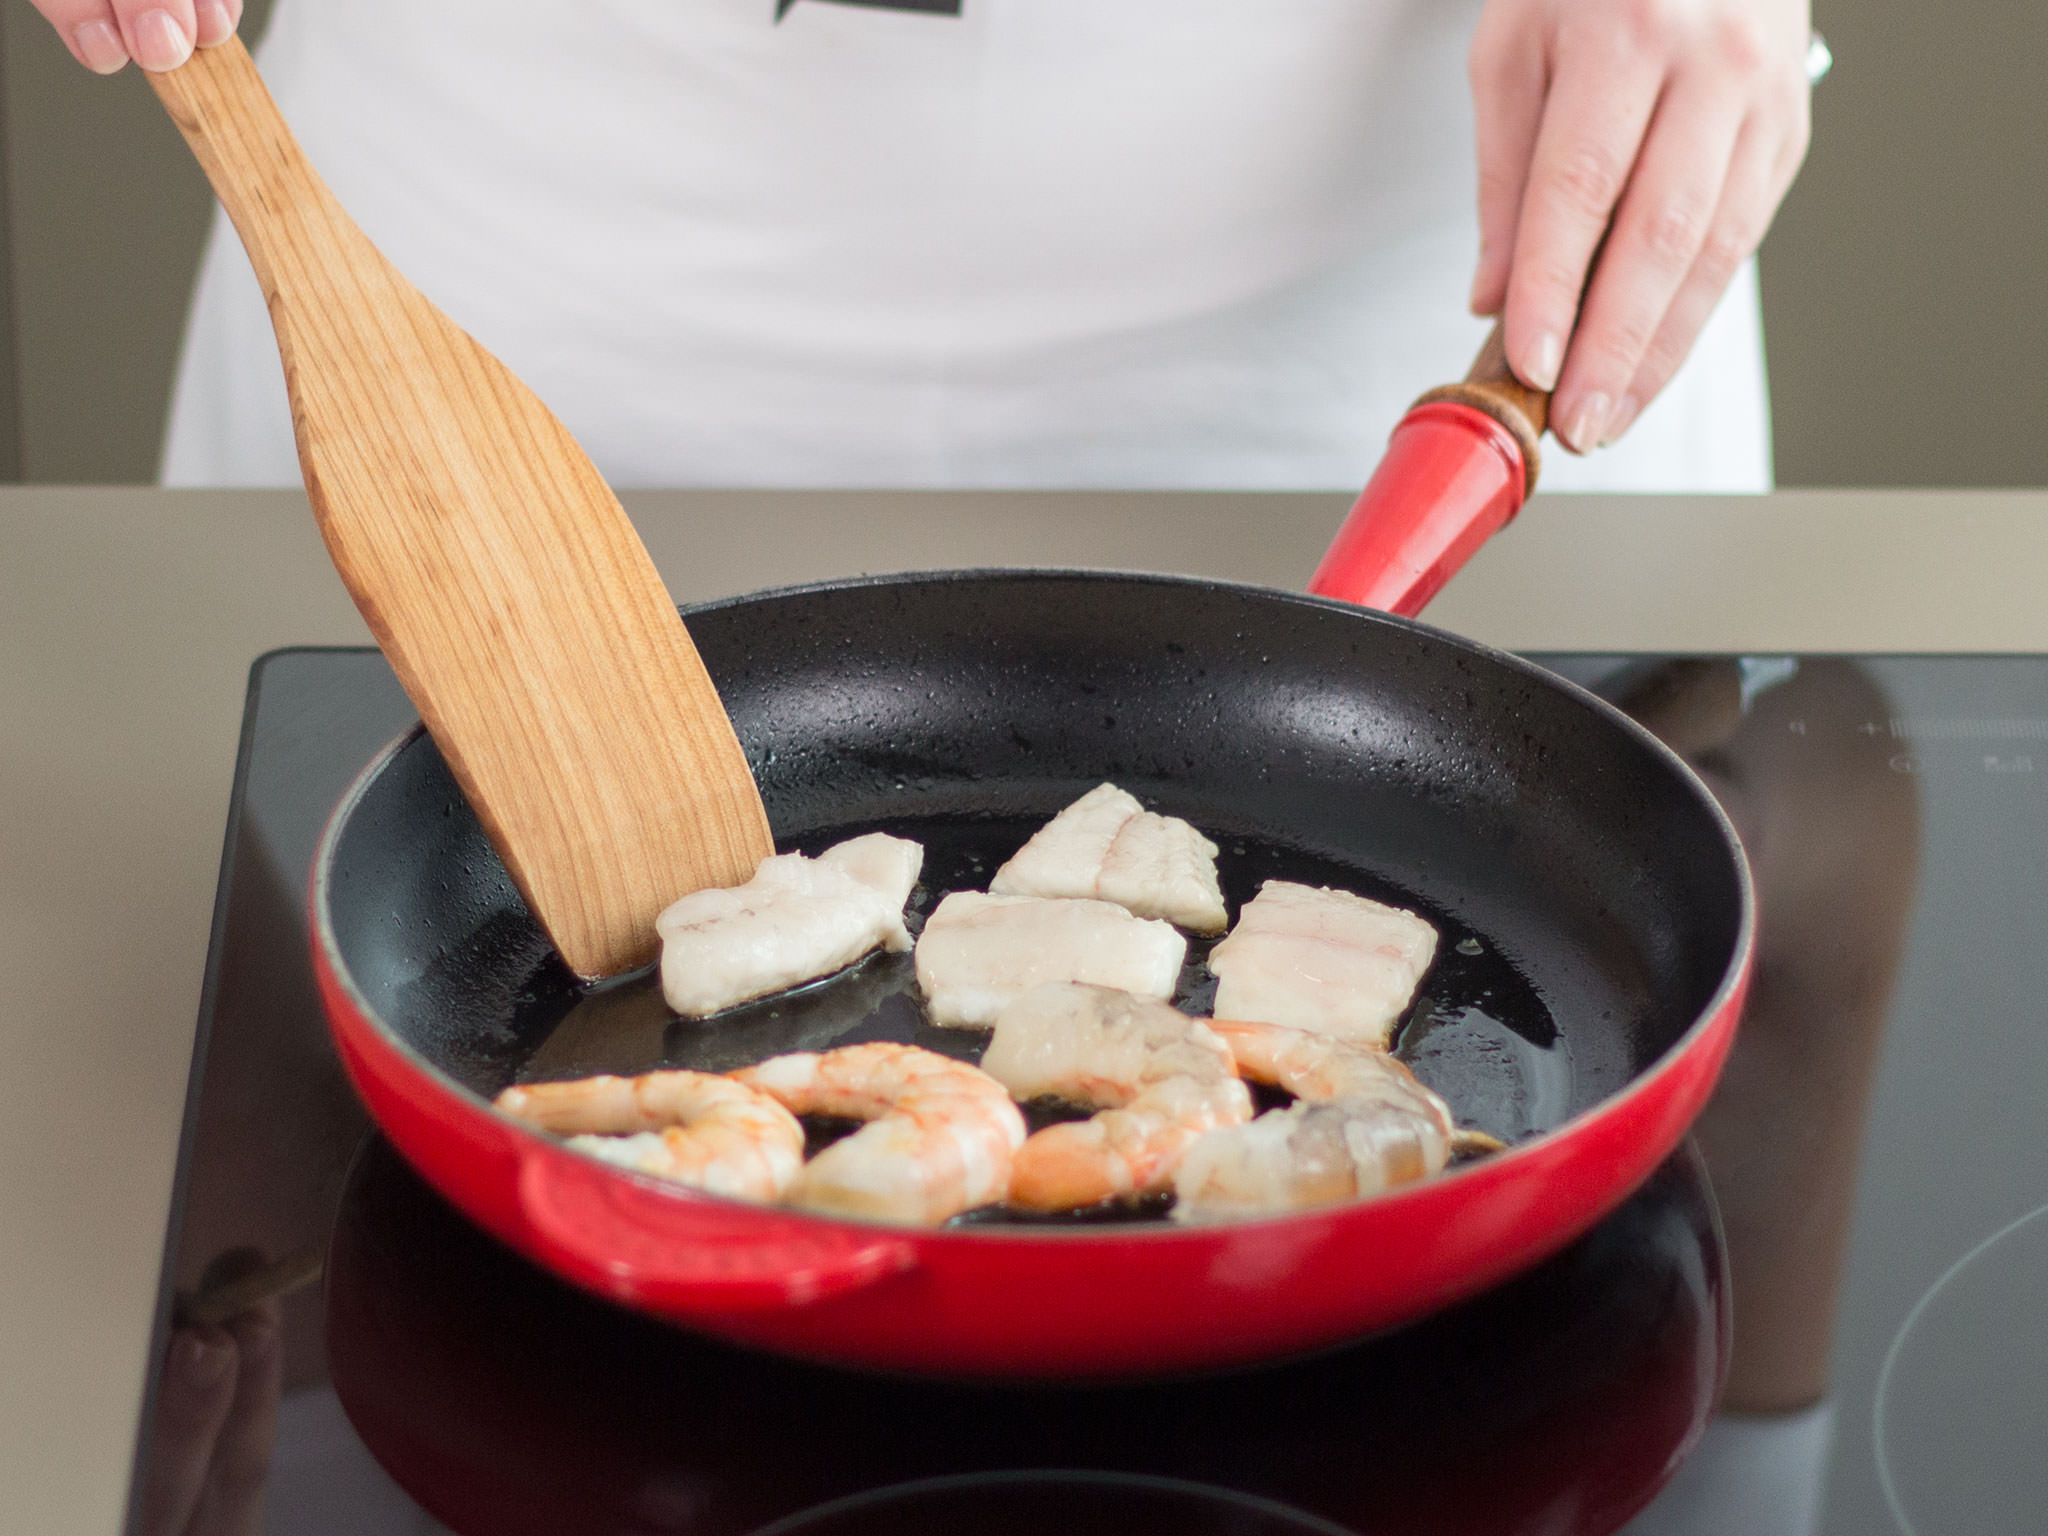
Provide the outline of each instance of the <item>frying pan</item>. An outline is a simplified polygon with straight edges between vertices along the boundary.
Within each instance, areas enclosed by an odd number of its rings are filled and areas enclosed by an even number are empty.
[[[495,1111],[488,1100],[512,1080],[669,1064],[714,1067],[788,1048],[886,1035],[969,1052],[976,1038],[926,1027],[881,959],[811,992],[700,1027],[668,1021],[644,977],[580,989],[530,917],[429,737],[415,731],[369,765],[333,815],[313,869],[314,963],[341,1055],[372,1113],[400,1151],[455,1204],[514,1249],[605,1297],[734,1340],[831,1362],[954,1374],[1102,1377],[1222,1366],[1309,1349],[1419,1316],[1551,1254],[1623,1200],[1674,1146],[1706,1100],[1731,1040],[1750,963],[1754,907],[1735,833],[1706,790],[1668,749],[1598,699],[1515,658],[1398,617],[1326,598],[1166,577],[986,570],[872,579],[775,592],[686,610],[688,626],[737,728],[781,846],[811,849],[879,825],[928,841],[927,884],[976,883],[1038,822],[1105,778],[1198,825],[1222,846],[1225,895],[1233,911],[1274,873],[1345,885],[1417,906],[1444,929],[1440,960],[1398,1044],[1465,1119],[1515,1140],[1511,1149],[1371,1200],[1207,1227],[1161,1221],[896,1229],[730,1202],[598,1164]],[[1200,969],[1191,966],[1183,1001],[1202,1005]],[[1422,558],[1411,591],[1440,578]]]

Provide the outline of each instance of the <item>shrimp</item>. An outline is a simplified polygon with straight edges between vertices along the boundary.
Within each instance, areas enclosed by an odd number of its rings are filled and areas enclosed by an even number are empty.
[[[915,1046],[875,1041],[824,1052],[783,1055],[731,1074],[734,1080],[767,1093],[793,1113],[865,1118],[869,1124],[825,1149],[805,1165],[783,1197],[788,1204],[838,1215],[933,1226],[964,1210],[1002,1199],[1009,1185],[1013,1156],[1025,1136],[1022,1115],[1000,1083],[975,1066]]]
[[[1455,1136],[1450,1107],[1389,1054],[1346,1040],[1272,1024],[1217,1020],[1209,1027],[1228,1044],[1241,1074],[1293,1090],[1301,1102],[1202,1137],[1187,1151],[1175,1176],[1175,1219],[1189,1222],[1274,1213],[1371,1194],[1437,1172],[1448,1162]]]
[[[1050,982],[1023,994],[1000,1013],[981,1066],[1020,1100],[1049,1095],[1103,1110],[1085,1122],[1056,1124],[1034,1133],[1015,1155],[1008,1198],[1012,1207],[1037,1211],[1074,1209],[1112,1199],[1130,1200],[1166,1189],[1185,1149],[1203,1132],[1249,1120],[1252,1105],[1226,1045],[1204,1025],[1163,1003],[1103,987]]]
[[[566,1136],[570,1147],[624,1167],[722,1195],[768,1201],[780,1198],[802,1167],[804,1132],[796,1118],[771,1096],[719,1075],[674,1069],[625,1078],[608,1075],[511,1087],[497,1097],[497,1108],[542,1129]]]

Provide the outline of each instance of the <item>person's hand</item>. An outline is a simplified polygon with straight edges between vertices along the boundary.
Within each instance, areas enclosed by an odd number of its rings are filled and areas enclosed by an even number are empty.
[[[1476,106],[1481,252],[1471,300],[1475,314],[1503,316],[1507,358],[1526,384],[1554,391],[1550,421],[1565,445],[1581,453],[1618,438],[1677,370],[1738,266],[1757,248],[1805,153],[1809,128],[1806,58],[1810,36],[1808,0],[1488,0],[1473,42],[1468,66]],[[1590,289],[1585,277],[1606,238]]]
[[[54,27],[72,53],[86,67],[100,74],[114,74],[132,59],[148,71],[162,72],[183,64],[195,47],[215,47],[232,35],[244,10],[242,0],[31,0],[35,6]]]
[[[172,1331],[164,1357],[137,1528],[145,1536],[258,1536],[283,1375],[280,1305],[274,1298],[260,1303],[224,1325],[181,1326]]]

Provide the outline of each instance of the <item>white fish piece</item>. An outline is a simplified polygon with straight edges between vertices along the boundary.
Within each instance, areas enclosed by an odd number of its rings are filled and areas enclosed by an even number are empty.
[[[655,921],[662,944],[660,971],[663,994],[670,1007],[685,1017],[702,1017],[837,971],[879,947],[900,953],[913,947],[902,913],[922,866],[923,849],[915,842],[876,833],[842,842],[813,859],[798,853],[769,856],[744,886],[697,891],[670,905]]]
[[[1095,898],[1095,879],[1120,829],[1143,809],[1137,799],[1111,783],[1103,783],[1064,809],[1030,838],[990,881],[990,894],[1074,898]]]
[[[1396,1024],[1434,958],[1438,936],[1434,927],[1414,913],[1347,892],[1272,880],[1242,909],[1235,929],[1211,952],[1207,967],[1219,978],[1214,1017],[1280,1024],[1386,1049]]]
[[[922,868],[923,846],[914,841],[875,832],[834,845],[817,856],[816,863],[840,869],[852,877],[887,894],[902,893],[893,903],[894,924],[883,946],[897,952],[910,948],[910,938],[900,916]]]
[[[1105,901],[957,892],[945,896],[926,924],[916,944],[915,971],[936,1023],[959,1027],[989,1027],[1009,1001],[1046,982],[1083,982],[1163,1000],[1173,993],[1185,955],[1186,940],[1167,922],[1138,918],[1120,906]]]
[[[1105,782],[1059,813],[997,871],[989,886],[990,893],[1111,901],[1144,918],[1162,918],[1195,933],[1221,933],[1228,923],[1215,865],[1218,848],[1187,821],[1145,811],[1137,799],[1113,784]]]
[[[1115,902],[1140,916],[1162,918],[1194,933],[1221,934],[1229,924],[1216,869],[1217,846],[1184,820],[1142,811],[1125,823],[1113,842],[1097,876],[1096,896]]]

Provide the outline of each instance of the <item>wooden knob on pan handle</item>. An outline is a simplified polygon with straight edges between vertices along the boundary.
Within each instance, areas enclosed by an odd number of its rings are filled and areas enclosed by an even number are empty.
[[[1548,426],[1550,393],[1530,387],[1516,376],[1506,360],[1503,325],[1497,320],[1463,381],[1429,390],[1417,399],[1416,406],[1437,401],[1449,401],[1475,408],[1499,422],[1516,440],[1521,448],[1525,475],[1524,496],[1534,492],[1540,468],[1539,441]]]

